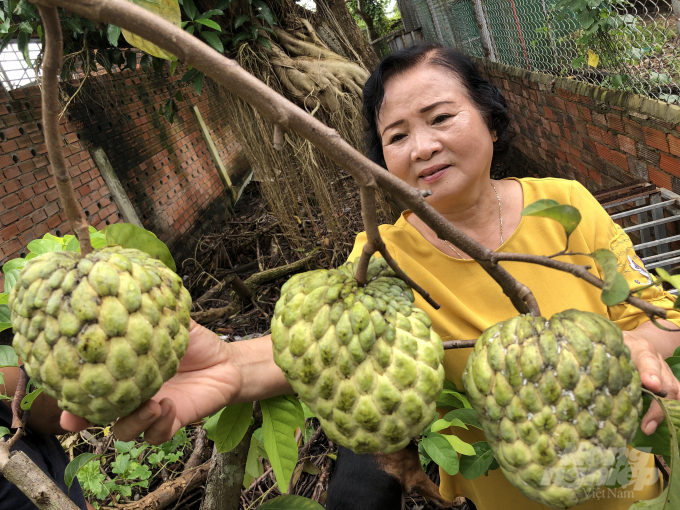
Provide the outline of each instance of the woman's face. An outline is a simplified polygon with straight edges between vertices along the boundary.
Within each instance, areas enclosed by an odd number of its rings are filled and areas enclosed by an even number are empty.
[[[387,169],[408,184],[422,190],[429,189],[434,193],[426,200],[441,213],[452,212],[475,202],[478,197],[487,190],[493,151],[493,136],[486,123],[454,73],[448,69],[426,63],[389,79],[386,83],[384,100],[379,114],[377,123]]]

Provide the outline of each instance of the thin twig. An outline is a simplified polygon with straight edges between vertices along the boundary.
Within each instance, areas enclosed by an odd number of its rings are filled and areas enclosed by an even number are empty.
[[[469,348],[474,347],[476,342],[476,338],[472,340],[451,340],[442,342],[443,348],[445,350],[454,349]]]
[[[45,34],[45,56],[43,64],[42,108],[43,112],[44,136],[62,206],[66,213],[69,222],[80,243],[81,253],[84,256],[92,252],[88,227],[85,215],[77,200],[71,179],[64,156],[59,127],[59,115],[61,111],[58,96],[59,86],[58,77],[61,70],[63,49],[63,38],[57,7],[39,3],[38,8],[43,22]]]
[[[21,407],[21,403],[26,394],[29,378],[23,367],[19,371],[17,384],[11,404],[12,416],[12,421],[11,428],[23,428],[23,416],[24,412]]]
[[[360,190],[362,209],[362,215],[366,229],[367,241],[363,247],[361,257],[355,275],[356,280],[361,287],[367,285],[367,271],[370,258],[376,251],[380,252],[382,256],[398,277],[404,281],[413,289],[421,295],[426,302],[435,309],[439,309],[440,305],[434,301],[428,293],[414,281],[401,269],[388,251],[379,231],[377,221],[375,197],[375,189],[362,186]]]

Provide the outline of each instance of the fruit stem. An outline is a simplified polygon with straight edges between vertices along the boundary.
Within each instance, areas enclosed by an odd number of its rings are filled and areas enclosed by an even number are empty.
[[[59,86],[58,77],[61,71],[63,48],[63,37],[57,8],[41,5],[37,5],[43,22],[45,37],[45,51],[43,63],[42,94],[42,107],[45,141],[61,203],[66,213],[70,225],[80,243],[81,255],[86,255],[92,252],[87,221],[83,210],[77,201],[74,189],[64,156],[59,127],[59,116],[61,109],[58,98]]]
[[[360,193],[362,209],[362,216],[367,236],[367,243],[363,246],[361,257],[355,273],[355,278],[358,284],[363,287],[367,284],[367,271],[370,258],[377,250],[393,270],[397,277],[401,279],[414,290],[420,294],[423,298],[429,304],[435,309],[439,309],[440,305],[434,301],[427,291],[426,291],[408,276],[398,265],[396,261],[388,251],[379,231],[377,220],[377,214],[375,198],[375,190],[366,186],[360,186]]]

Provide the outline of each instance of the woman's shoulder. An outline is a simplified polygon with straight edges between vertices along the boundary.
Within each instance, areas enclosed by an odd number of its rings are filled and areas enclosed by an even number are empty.
[[[580,183],[575,180],[548,177],[544,178],[529,177],[517,179],[522,186],[525,196],[525,203],[528,204],[541,199],[550,199],[555,200],[561,204],[566,204],[570,203],[574,200],[580,200],[584,196],[591,196],[587,189]]]

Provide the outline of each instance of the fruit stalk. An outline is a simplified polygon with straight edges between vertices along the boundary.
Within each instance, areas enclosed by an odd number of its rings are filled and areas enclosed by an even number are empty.
[[[45,54],[43,63],[42,94],[42,107],[45,141],[61,203],[72,229],[80,242],[82,256],[92,253],[87,221],[83,210],[77,201],[70,175],[66,166],[60,134],[59,125],[59,116],[61,109],[58,98],[59,87],[58,78],[62,67],[63,38],[57,8],[38,5],[38,9],[43,22],[45,33]]]

